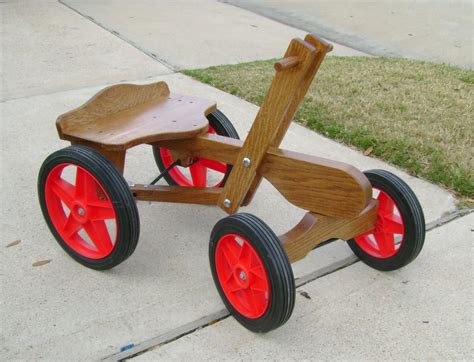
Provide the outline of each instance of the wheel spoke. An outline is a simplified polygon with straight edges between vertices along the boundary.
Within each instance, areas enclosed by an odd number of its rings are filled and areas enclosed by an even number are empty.
[[[193,163],[190,167],[189,167],[193,184],[193,186],[198,187],[206,187],[207,185],[207,168],[202,165],[200,161]]]
[[[252,252],[246,242],[243,242],[243,243],[239,251],[239,254],[238,259],[240,263],[248,268],[252,267],[251,266],[251,254]]]
[[[100,220],[111,219],[115,219],[115,213],[111,202],[107,200],[99,200],[92,203],[88,203],[87,207],[88,211],[89,219],[95,221]]]
[[[81,228],[82,226],[70,213],[66,220],[63,227],[64,236],[68,238],[72,236],[78,232]]]
[[[259,313],[258,312],[258,305],[259,305],[258,301],[258,297],[256,296],[254,291],[250,289],[246,289],[246,295],[248,299],[249,309],[250,307],[249,311],[255,314]]]
[[[253,281],[251,285],[250,284],[250,289],[261,292],[266,292],[268,291],[268,287],[264,278],[263,278],[257,277],[259,278],[253,278]]]
[[[232,278],[233,280],[233,272],[231,268],[228,268],[228,274],[224,279],[224,283],[228,283]]]
[[[226,291],[230,293],[234,293],[238,291],[242,290],[242,289],[237,283],[234,279],[235,278],[231,278],[225,283],[226,285]]]
[[[248,289],[249,294],[251,298],[250,299],[252,303],[252,308],[254,313],[258,313],[259,311],[259,304],[260,304],[258,300],[260,298],[256,294],[252,289]]]
[[[50,187],[54,194],[71,210],[74,204],[74,200],[75,190],[73,185],[61,178],[59,178],[50,184]]]
[[[107,227],[104,221],[89,221],[84,224],[84,228],[92,241],[99,251],[103,252],[107,252],[111,250],[113,246]]]
[[[373,252],[377,252],[379,251],[376,245],[374,245],[371,238],[369,237],[371,236],[375,239],[374,233],[375,231],[373,230],[365,234],[361,235],[356,238],[356,242],[365,250],[369,250]]]
[[[265,275],[263,267],[259,265],[260,266],[255,267],[251,269],[250,268],[250,272],[256,276],[258,276],[256,277],[262,280],[265,280]]]
[[[391,234],[376,232],[375,231],[374,236],[374,237],[381,253],[385,255],[392,253],[395,249],[395,245],[394,236]]]
[[[238,262],[238,257],[232,252],[228,246],[228,244],[226,244],[221,246],[221,250],[226,261],[230,268],[233,268]]]
[[[373,235],[373,234],[375,230],[373,229],[371,230],[370,230],[364,233],[357,236],[357,238],[368,237],[368,236]]]
[[[211,169],[220,173],[226,173],[227,169],[227,165],[224,163],[213,160],[203,158],[198,161],[202,165],[207,168]]]
[[[398,215],[392,214],[384,217],[383,218],[383,231],[387,233],[394,234],[402,234],[404,233],[404,229],[403,222],[400,216]]]
[[[394,207],[394,203],[386,193],[382,191],[380,191],[380,192],[377,199],[378,199],[378,213],[383,216],[393,214]]]
[[[76,198],[86,200],[93,199],[97,198],[97,186],[94,180],[85,170],[80,167],[77,167],[76,172],[76,180],[75,184],[76,188],[75,193]]]

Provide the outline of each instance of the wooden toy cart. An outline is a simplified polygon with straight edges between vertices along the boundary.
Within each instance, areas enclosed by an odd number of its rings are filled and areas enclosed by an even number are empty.
[[[227,308],[242,325],[253,331],[265,332],[283,325],[292,313],[295,297],[294,279],[290,263],[302,259],[319,244],[334,238],[346,240],[357,256],[370,266],[382,270],[397,269],[412,261],[422,249],[425,229],[422,210],[413,192],[401,179],[383,170],[374,170],[363,173],[347,164],[281,149],[280,144],[325,55],[332,49],[331,45],[313,35],[309,35],[304,39],[292,39],[283,59],[275,63],[276,74],[246,140],[242,142],[230,122],[212,101],[170,93],[165,82],[146,85],[116,85],[103,90],[82,106],[58,117],[57,127],[60,138],[71,142],[71,146],[51,154],[44,162],[39,173],[38,188],[41,207],[48,226],[59,243],[71,257],[88,267],[96,269],[109,269],[122,262],[133,253],[139,239],[139,217],[135,200],[217,205],[230,215],[219,221],[211,232],[209,252],[211,270],[217,288]],[[266,178],[289,202],[308,211],[302,220],[285,234],[278,236],[259,218],[245,213],[237,213],[240,207],[249,204],[262,178]],[[122,176],[127,149],[143,143],[151,145],[161,174],[149,185],[128,185]],[[155,185],[162,176],[170,186]]]

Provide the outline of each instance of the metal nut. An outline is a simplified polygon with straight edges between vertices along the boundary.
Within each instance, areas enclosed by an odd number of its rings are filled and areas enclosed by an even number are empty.
[[[230,200],[229,199],[225,199],[223,203],[223,205],[227,208],[229,208],[231,205],[232,204]]]
[[[247,168],[251,165],[251,160],[249,158],[245,157],[244,159],[243,157],[243,166]]]

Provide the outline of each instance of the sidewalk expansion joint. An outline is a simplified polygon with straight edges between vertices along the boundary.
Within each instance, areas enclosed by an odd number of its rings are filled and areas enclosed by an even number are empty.
[[[450,222],[474,212],[474,209],[470,208],[468,209],[457,209],[453,211],[449,212],[443,216],[431,222],[426,225],[426,231],[430,231],[446,224]]]
[[[64,6],[75,12],[86,19],[92,22],[106,31],[132,46],[138,50],[164,66],[169,69],[174,73],[178,71],[175,67],[164,60],[160,58],[155,54],[143,48],[139,45],[133,41],[125,37],[117,31],[109,29],[103,24],[98,21],[92,17],[82,13],[78,10],[66,3],[61,0],[58,0],[59,3]]]
[[[122,361],[126,359],[135,357],[155,348],[159,347],[172,342],[201,329],[205,328],[226,318],[231,314],[225,309],[218,310],[219,311],[203,317],[199,319],[186,324],[163,334],[145,341],[127,350],[114,354],[101,360],[106,362],[117,361]]]
[[[225,319],[230,316],[229,312],[225,309],[220,310],[196,320],[183,325],[177,328],[160,335],[144,341],[127,350],[105,357],[102,361],[120,361],[140,355],[146,352],[175,341],[185,336],[212,325]],[[359,261],[359,260],[354,254],[332,264],[314,271],[301,277],[295,279],[296,289],[315,280],[333,273],[352,265]],[[474,212],[474,209],[462,209],[452,211],[445,215],[427,224],[426,229],[427,232],[431,231],[460,218]]]

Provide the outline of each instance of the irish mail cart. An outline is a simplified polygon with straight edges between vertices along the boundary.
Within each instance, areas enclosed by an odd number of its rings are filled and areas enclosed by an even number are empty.
[[[387,171],[377,170],[362,172],[347,164],[278,148],[298,107],[331,45],[313,35],[307,35],[305,39],[292,40],[283,58],[275,64],[276,74],[247,138],[242,142],[230,121],[217,108],[213,101],[171,93],[164,82],[145,85],[120,84],[106,88],[81,107],[60,116],[56,122],[60,138],[71,142],[71,146],[51,154],[42,164],[38,181],[39,200],[46,222],[57,241],[73,259],[92,269],[109,269],[124,261],[133,253],[139,239],[139,219],[136,200],[216,205],[229,214],[215,225],[210,234],[209,255],[212,275],[223,302],[235,318],[248,329],[258,332],[270,331],[284,324],[292,313],[295,297],[294,279],[290,263],[303,258],[318,245],[333,238],[346,240],[356,255],[369,266],[382,270],[393,270],[408,264],[418,255],[423,245],[425,231],[424,216],[416,196],[402,180]],[[267,179],[290,203],[308,211],[303,219],[285,234],[278,236],[260,219],[248,213],[237,213],[240,207],[249,204],[263,177]],[[122,176],[127,148],[146,143],[152,146],[160,176],[150,185],[129,185]],[[169,186],[155,184],[163,176]],[[211,172],[215,175],[213,181],[208,177]]]

